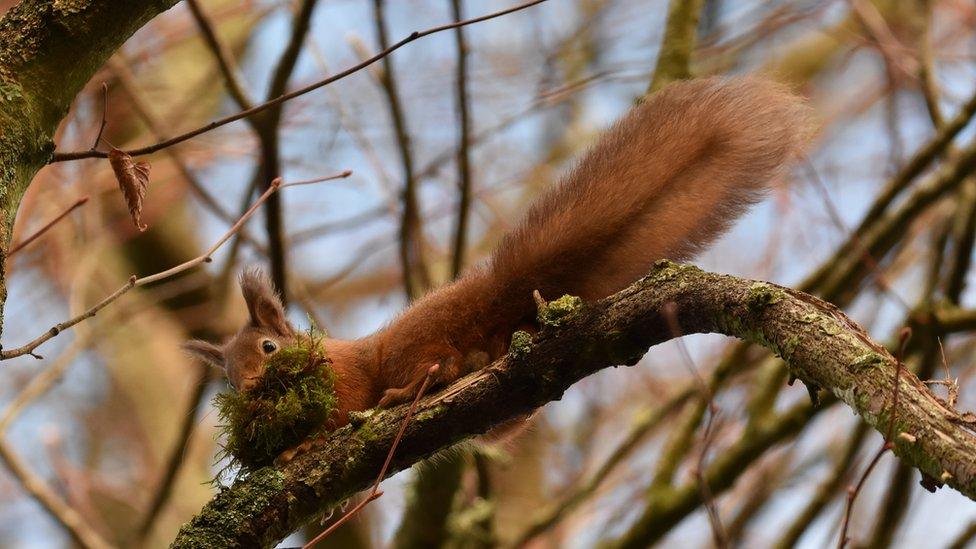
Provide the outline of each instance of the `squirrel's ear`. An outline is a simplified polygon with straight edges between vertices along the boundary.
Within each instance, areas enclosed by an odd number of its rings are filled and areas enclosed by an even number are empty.
[[[189,340],[182,345],[183,350],[209,364],[223,369],[226,365],[223,353],[221,348],[209,342],[201,340]]]
[[[264,273],[256,269],[248,269],[243,272],[240,278],[240,283],[243,295],[247,305],[252,324],[256,327],[267,329],[281,336],[290,336],[294,334],[294,330],[286,320],[284,308],[274,289],[270,280]]]

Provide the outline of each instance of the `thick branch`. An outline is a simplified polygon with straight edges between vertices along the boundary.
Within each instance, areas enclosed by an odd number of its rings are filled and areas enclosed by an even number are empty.
[[[861,329],[833,306],[802,293],[769,284],[709,273],[663,261],[645,278],[610,298],[585,306],[561,328],[543,328],[530,346],[520,347],[487,368],[466,377],[444,391],[423,400],[401,443],[389,472],[401,470],[438,450],[558,399],[574,383],[607,366],[636,363],[649,347],[670,339],[673,333],[661,308],[670,303],[676,304],[682,334],[718,332],[761,344],[784,358],[801,381],[827,388],[878,430],[887,430],[896,364],[886,350],[866,337]],[[363,420],[334,433],[321,448],[279,468],[263,468],[223,491],[181,530],[174,547],[273,545],[304,523],[370,484],[383,462],[406,408],[400,408],[370,411]],[[969,419],[948,408],[913,375],[901,373],[894,439],[895,451],[906,463],[976,499],[976,437],[964,427]]]

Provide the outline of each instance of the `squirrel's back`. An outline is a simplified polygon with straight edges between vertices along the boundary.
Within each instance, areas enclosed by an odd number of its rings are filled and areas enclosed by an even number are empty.
[[[513,329],[534,319],[533,289],[549,300],[568,293],[590,300],[606,297],[645,275],[657,259],[686,260],[717,237],[749,205],[758,200],[771,181],[781,174],[796,156],[810,135],[810,113],[804,102],[781,85],[759,78],[715,78],[677,82],[648,97],[609,129],[562,180],[535,202],[517,227],[505,237],[486,265],[469,270],[461,279],[420,299],[383,332],[392,367],[422,355],[423,361],[434,360],[444,343],[462,356],[489,347],[492,358],[503,352]]]

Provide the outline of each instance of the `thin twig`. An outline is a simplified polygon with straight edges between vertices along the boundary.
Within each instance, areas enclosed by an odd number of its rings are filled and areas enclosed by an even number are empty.
[[[905,312],[911,309],[908,303],[893,288],[878,261],[871,254],[868,248],[864,246],[858,233],[851,231],[844,222],[835,204],[825,183],[810,159],[804,155],[804,164],[807,168],[815,187],[819,192],[833,224],[837,229],[839,233],[846,237],[853,246],[860,249],[862,262],[868,269],[874,273],[876,285],[882,290],[883,294],[894,299]]]
[[[292,20],[292,25],[289,39],[274,69],[268,88],[267,99],[272,99],[284,93],[297,64],[305,38],[310,30],[312,16],[318,0],[302,0]],[[280,129],[284,104],[280,103],[271,107],[259,119],[252,119],[252,124],[260,143],[260,160],[252,181],[260,185],[260,189],[267,189],[271,181],[281,173]],[[286,241],[285,236],[283,206],[279,195],[273,195],[269,198],[265,212],[265,228],[269,245],[269,261],[272,280],[277,288],[282,303],[287,307],[289,295],[289,285],[287,281]]]
[[[457,278],[464,267],[469,215],[471,206],[471,175],[469,142],[471,130],[468,90],[468,49],[462,27],[457,27],[454,31],[457,54],[456,98],[459,129],[456,159],[458,174],[458,200],[456,226],[454,232],[452,263],[452,278]],[[461,0],[451,0],[452,15],[456,21],[462,21],[462,11]]]
[[[401,196],[401,215],[399,231],[398,251],[402,272],[404,289],[407,299],[411,300],[419,293],[423,293],[429,285],[429,279],[424,258],[422,240],[423,231],[416,191],[416,179],[410,140],[410,136],[402,106],[392,59],[388,57],[383,60],[383,70],[380,74],[380,83],[387,101],[391,121],[393,125],[401,166],[403,181]],[[374,22],[381,49],[388,49],[388,36],[384,13],[384,0],[374,0]]]
[[[43,479],[31,471],[24,460],[15,453],[4,437],[0,435],[0,460],[4,461],[14,476],[21,484],[42,506],[51,515],[68,530],[73,540],[86,549],[103,549],[113,547],[93,529],[77,511],[63,501],[47,484]]]
[[[917,71],[917,62],[913,59],[900,54],[908,50],[900,44],[885,21],[883,16],[873,4],[864,0],[848,0],[853,14],[863,26],[877,46],[887,67],[891,69],[897,68],[897,72],[903,77],[915,78]],[[895,70],[889,70],[889,75],[894,76]]]
[[[939,86],[935,75],[934,46],[931,37],[931,30],[934,7],[933,2],[923,2],[919,33],[918,38],[918,77],[920,86],[929,116],[936,130],[940,129],[945,123],[939,100],[940,96]]]
[[[47,392],[58,381],[77,356],[86,348],[94,332],[87,332],[74,340],[70,346],[55,360],[51,366],[33,378],[4,409],[0,417],[0,458],[25,490],[60,524],[66,529],[71,536],[80,546],[88,548],[102,548],[111,546],[85,520],[82,515],[62,500],[47,484],[44,480],[31,471],[26,462],[16,455],[5,439],[5,433],[12,423],[28,405]]]
[[[776,549],[790,549],[796,546],[797,542],[823,510],[828,505],[850,474],[850,466],[857,455],[868,432],[869,426],[864,422],[858,422],[844,444],[844,448],[833,465],[831,471],[817,487],[813,496],[802,510],[794,515],[794,520],[783,531],[782,535],[775,545],[770,545]]]
[[[936,337],[941,357],[941,360],[944,372],[944,378],[941,380],[924,380],[923,383],[930,385],[941,385],[946,387],[947,392],[946,403],[951,409],[955,409],[958,400],[959,392],[959,387],[958,378],[954,379],[951,376],[945,351],[941,337]]]
[[[167,459],[166,466],[164,473],[154,494],[148,510],[140,525],[136,535],[136,546],[144,546],[146,538],[151,531],[160,512],[170,498],[177,475],[181,468],[196,422],[197,411],[205,400],[207,393],[208,383],[212,377],[211,366],[204,364],[200,364],[194,390],[184,411],[183,418],[176,444]]]
[[[116,77],[121,88],[127,95],[136,113],[156,139],[161,139],[170,133],[166,125],[154,111],[141,88],[128,62],[120,53],[109,59],[107,64]],[[222,220],[229,224],[233,224],[239,217],[226,209],[210,194],[191,170],[181,154],[179,147],[166,148],[165,152],[189,186],[190,190],[200,199],[201,203]],[[242,230],[237,236],[265,255],[267,251],[265,246],[251,237],[247,231]]]
[[[463,21],[430,28],[423,31],[416,31],[366,60],[334,75],[289,93],[283,94],[267,102],[211,122],[195,129],[148,146],[124,151],[131,156],[140,156],[149,154],[188,140],[199,135],[238,120],[252,116],[280,104],[347,77],[384,58],[394,51],[414,41],[432,34],[493,19],[531,7],[547,0],[532,0],[507,9]],[[51,163],[89,158],[107,158],[107,153],[99,151],[75,151],[77,152],[56,153],[52,156]]]
[[[392,178],[386,170],[385,163],[354,116],[350,115],[349,110],[344,103],[341,95],[336,88],[328,88],[330,106],[335,112],[338,122],[349,134],[351,138],[363,154],[377,176],[377,182],[385,194],[386,206],[392,215],[398,210],[393,188]],[[324,54],[312,35],[308,41],[310,50],[322,74],[326,75],[330,73]]]
[[[96,150],[101,140],[105,128],[107,124],[108,94],[108,86],[104,81],[101,85],[102,95],[102,116],[100,126],[95,139],[90,149],[92,151]]]
[[[954,251],[949,261],[948,272],[945,277],[945,297],[949,303],[958,304],[961,296],[967,287],[967,278],[972,262],[974,248],[976,244],[976,177],[971,177],[963,185],[957,194],[956,209],[950,230]]]
[[[533,515],[527,528],[516,537],[514,542],[505,546],[514,548],[528,545],[533,539],[551,529],[561,520],[596,492],[610,475],[640,444],[651,431],[667,419],[696,394],[698,388],[696,384],[692,383],[679,390],[661,406],[647,408],[639,412],[622,441],[595,470],[588,478],[577,483],[569,490],[560,496],[557,502]]]
[[[835,250],[831,257],[810,273],[798,287],[801,291],[817,293],[838,305],[843,306],[850,296],[844,297],[840,288],[854,288],[859,275],[850,257],[861,264],[862,258],[855,248],[862,247],[869,250],[875,247],[879,252],[871,255],[881,256],[894,245],[914,217],[945,191],[951,190],[969,174],[976,152],[976,147],[968,147],[930,179],[925,182],[893,212],[888,212],[889,207],[902,192],[938,158],[946,156],[952,148],[952,141],[976,114],[976,93],[974,93],[949,121],[942,127],[932,139],[918,149],[899,172],[886,183],[866,212],[854,232],[859,239],[850,238]]]
[[[89,199],[88,195],[80,198],[50,221],[32,234],[18,243],[11,246],[7,254],[8,258],[12,256],[38,238],[71,213],[71,212],[87,203]]]
[[[237,259],[240,252],[242,239],[238,237],[232,240],[225,256],[226,258],[224,264],[216,278],[215,285],[217,296],[217,306],[216,310],[222,310],[231,294],[232,281],[234,278],[234,271],[237,264]],[[259,183],[258,179],[252,179],[245,189],[240,198],[239,215],[243,215],[249,207],[251,199],[255,192]]]
[[[133,274],[123,286],[81,314],[57,324],[30,342],[20,347],[0,352],[0,361],[29,354],[37,358],[43,358],[33,352],[37,347],[56,336],[63,331],[91,317],[135,287],[142,286],[165,279],[199,265],[212,261],[212,255],[244,225],[254,213],[271,195],[280,190],[289,187],[348,177],[352,172],[348,171],[316,180],[304,181],[294,183],[282,184],[280,178],[275,180],[268,189],[221,238],[202,255],[161,272],[140,278]]]
[[[896,368],[894,380],[892,405],[889,414],[889,422],[882,445],[874,456],[854,487],[848,489],[845,511],[840,537],[838,541],[837,549],[843,549],[849,540],[847,535],[855,501],[867,479],[885,453],[894,447],[892,436],[894,430],[895,418],[899,394],[900,378],[903,367],[903,358],[905,349],[912,332],[910,328],[905,327],[900,332],[899,350],[896,360]]]
[[[664,315],[684,362],[694,377],[701,393],[702,399],[707,402],[708,415],[702,439],[702,445],[694,472],[701,494],[703,504],[707,512],[715,546],[720,549],[728,546],[728,541],[713,494],[703,475],[705,469],[707,454],[712,440],[714,420],[717,414],[718,409],[714,401],[714,395],[699,373],[689,351],[681,338],[683,334],[677,319],[677,305],[673,302],[667,304],[663,310]]]
[[[862,222],[856,230],[857,234],[866,234],[871,227],[884,213],[897,196],[936,159],[942,156],[951,148],[953,140],[963,128],[965,128],[976,114],[976,93],[974,93],[958,111],[952,119],[942,126],[936,135],[924,145],[918,148],[912,158],[907,161],[902,169],[887,182],[862,218]]]
[[[253,103],[238,75],[232,55],[230,51],[217,35],[213,24],[209,17],[204,11],[197,0],[185,0],[188,6],[208,48],[213,53],[226,86],[230,95],[241,109],[249,109],[253,107]]]
[[[435,364],[429,368],[421,385],[393,441],[384,463],[367,497],[349,512],[313,539],[304,545],[302,549],[309,549],[317,543],[330,535],[341,526],[352,518],[370,502],[382,496],[383,492],[379,492],[379,485],[384,479],[395,452],[417,407],[420,400],[428,387],[431,378],[438,372],[440,365]]]

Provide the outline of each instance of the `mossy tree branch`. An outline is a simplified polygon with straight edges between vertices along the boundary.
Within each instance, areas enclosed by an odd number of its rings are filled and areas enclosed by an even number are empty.
[[[158,14],[175,4],[176,0],[24,0],[0,18],[0,308],[6,297],[6,285],[2,278],[14,216],[24,192],[38,170],[47,163],[54,149],[52,137],[74,98],[96,71],[135,31]]]
[[[890,354],[833,306],[805,294],[770,284],[710,273],[664,261],[658,264],[648,276],[612,297],[582,307],[560,327],[546,327],[528,344],[516,345],[507,357],[422,401],[396,453],[389,473],[399,471],[443,448],[558,399],[574,383],[608,366],[636,363],[649,347],[673,338],[663,307],[674,302],[682,333],[721,333],[761,344],[786,359],[793,374],[806,383],[826,388],[881,432],[888,430],[896,365]],[[402,407],[383,411],[371,411],[354,424],[335,432],[320,448],[278,468],[263,468],[218,494],[179,534],[173,547],[191,547],[272,545],[306,522],[369,485],[382,464],[406,410]],[[976,500],[976,437],[967,428],[971,419],[947,407],[914,376],[901,372],[893,451],[904,461]]]

